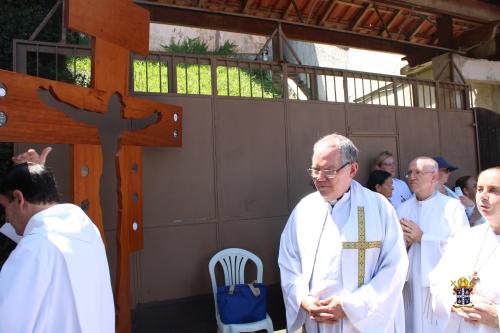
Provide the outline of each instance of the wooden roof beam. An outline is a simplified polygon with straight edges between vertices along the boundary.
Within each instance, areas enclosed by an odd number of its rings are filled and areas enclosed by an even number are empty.
[[[369,2],[371,3],[364,3],[362,9],[359,10],[357,14],[353,20],[352,24],[350,28],[351,31],[354,31],[358,26],[361,22],[363,18],[364,18],[366,14],[373,5],[373,3]]]
[[[386,31],[388,37],[391,38],[391,35],[388,29],[388,27],[383,17],[380,13],[377,6],[374,6],[375,11],[380,21],[382,22],[384,30],[382,31]]]
[[[252,0],[243,0],[241,4],[241,13],[246,14],[249,8],[252,3]]]
[[[407,40],[410,41],[418,34],[420,30],[423,26],[426,20],[425,18],[421,17],[419,23],[418,23],[416,28],[415,29],[408,38]]]
[[[316,26],[309,26],[295,22],[288,22],[267,18],[258,18],[236,13],[217,13],[202,9],[192,9],[166,5],[155,2],[135,0],[134,2],[150,10],[151,16],[151,22],[195,27],[267,36],[271,35],[280,23],[285,35],[290,39],[359,48],[410,55],[410,67],[419,64],[412,62],[421,57],[413,57],[413,54],[423,54],[427,59],[443,53],[452,51],[456,53],[465,55],[465,52],[452,50],[448,48],[428,45],[420,45],[405,41],[365,35],[358,33]]]
[[[444,16],[439,16],[436,18],[437,28],[438,45],[442,47],[452,48],[453,42],[453,21],[452,17],[446,15]]]
[[[317,22],[317,26],[318,25],[322,26],[328,18],[333,10],[337,3],[337,0],[330,0],[330,2],[328,5],[326,10]]]
[[[437,16],[446,15],[452,16],[455,19],[462,19],[468,21],[474,21],[480,23],[484,23],[496,20],[500,17],[500,6],[491,4],[478,0],[456,0],[452,1],[446,0],[376,0],[376,2],[386,4],[392,7],[399,7],[408,10],[415,10],[422,14]]]
[[[386,29],[381,31],[380,35],[383,37],[392,37],[390,33],[390,30],[393,24],[395,23],[396,19],[400,15],[401,11],[400,9],[396,9],[395,13],[387,23],[386,25]]]
[[[293,7],[298,17],[300,22],[303,23],[304,23],[304,20],[303,19],[300,11],[295,0],[291,0]]]
[[[286,19],[286,18],[288,15],[290,11],[293,7],[293,0],[289,0],[288,4],[287,4],[286,8],[283,12],[281,16],[281,19]]]

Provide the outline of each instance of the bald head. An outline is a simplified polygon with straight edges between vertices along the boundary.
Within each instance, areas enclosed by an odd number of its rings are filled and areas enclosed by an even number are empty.
[[[478,178],[476,198],[477,207],[497,235],[500,235],[500,166],[487,169],[480,173]]]
[[[434,192],[436,184],[438,177],[438,166],[437,162],[433,159],[429,157],[424,156],[420,156],[412,160],[409,165],[407,174],[408,184],[410,188],[415,194],[418,200],[424,200],[431,196]]]

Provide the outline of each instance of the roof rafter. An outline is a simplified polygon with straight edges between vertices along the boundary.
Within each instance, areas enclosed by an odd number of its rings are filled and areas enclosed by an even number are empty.
[[[323,25],[324,23],[330,15],[337,3],[337,0],[330,0],[330,1],[326,10],[317,22],[317,25]]]
[[[373,3],[371,2],[369,3],[364,3],[362,7],[358,12],[356,16],[351,25],[350,30],[353,31],[357,28],[366,14],[373,5]]]
[[[407,40],[410,41],[418,34],[420,30],[423,26],[426,21],[427,20],[423,17],[421,17],[419,22],[418,22],[417,26],[408,38]]]
[[[241,13],[247,13],[248,9],[252,3],[252,0],[243,0],[241,4]]]

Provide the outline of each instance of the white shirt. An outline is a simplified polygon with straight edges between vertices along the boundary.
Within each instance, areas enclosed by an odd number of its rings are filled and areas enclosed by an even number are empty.
[[[115,312],[108,265],[104,246],[98,229],[79,207],[71,204],[58,204],[36,214],[29,220],[22,238],[16,248],[11,254],[0,272],[0,333],[61,332],[68,333],[77,332],[94,333],[115,332]]]
[[[408,281],[403,291],[405,310],[406,332],[419,333],[436,332],[437,324],[432,312],[428,276],[438,263],[450,238],[463,229],[470,227],[463,207],[459,201],[435,191],[432,196],[422,201],[417,200],[415,196],[400,205],[397,210],[399,218],[404,218],[414,221],[419,227],[423,233],[420,243],[413,243],[408,251],[409,263]]]
[[[472,272],[477,271],[479,279],[474,290],[474,294],[485,297],[496,304],[497,313],[500,317],[500,285],[499,281],[500,273],[500,237],[494,234],[488,223],[485,223],[461,232],[451,241],[444,254],[442,259],[430,276],[432,299],[434,312],[442,332],[451,333],[499,333],[500,329],[480,324],[466,322],[455,313],[451,313],[451,308],[456,299],[449,281],[456,281],[461,277],[471,278]],[[474,302],[474,296],[470,299]]]
[[[393,178],[393,190],[392,195],[389,200],[393,205],[396,209],[402,202],[404,202],[409,199],[412,195],[412,194],[409,188],[405,182],[399,179],[395,178]]]
[[[293,211],[281,236],[279,260],[282,287],[286,310],[288,332],[294,332],[305,324],[308,333],[359,332],[403,332],[404,328],[401,296],[401,292],[407,270],[407,259],[400,227],[393,207],[383,196],[364,188],[353,180],[349,193],[345,194],[333,208],[316,191],[302,199]],[[338,295],[342,296],[342,306],[347,318],[337,323],[318,325],[308,318],[304,310],[300,306],[301,300],[310,293],[321,299]],[[343,243],[359,241],[358,207],[364,207],[365,217],[365,239],[370,242],[381,242],[380,247],[369,248],[365,252],[365,261],[362,286],[358,288],[358,249],[343,249]]]

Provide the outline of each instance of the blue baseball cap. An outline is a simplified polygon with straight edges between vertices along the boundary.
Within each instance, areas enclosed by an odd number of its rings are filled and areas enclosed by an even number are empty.
[[[448,169],[449,171],[450,172],[454,171],[458,169],[459,168],[450,164],[441,156],[436,156],[438,157],[434,157],[434,159],[438,164],[438,168],[441,169]]]

